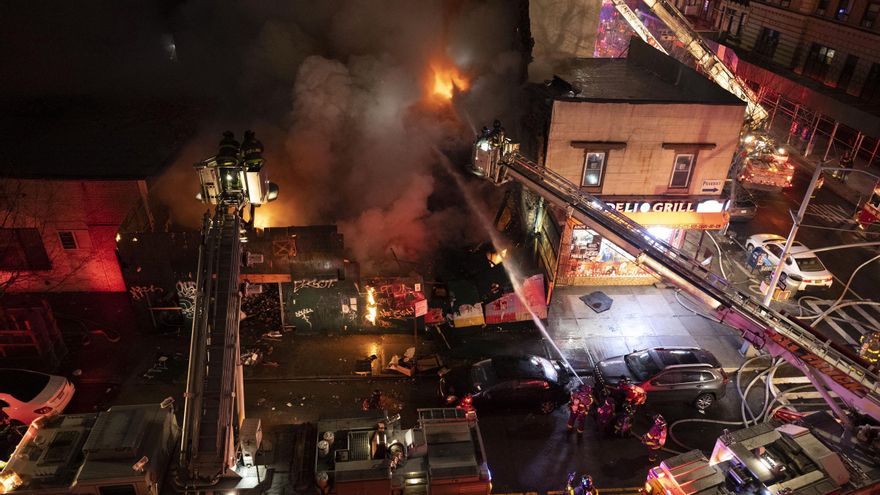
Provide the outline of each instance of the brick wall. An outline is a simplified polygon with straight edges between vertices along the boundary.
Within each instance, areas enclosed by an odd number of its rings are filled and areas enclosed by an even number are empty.
[[[10,292],[122,292],[126,290],[116,256],[116,236],[120,225],[133,209],[140,206],[141,198],[137,180],[100,181],[58,180],[12,180],[6,179],[3,186],[5,201],[3,228],[35,228],[39,231],[43,246],[51,262],[51,269],[40,271],[16,271],[17,280],[10,288]],[[59,236],[60,232],[71,232],[75,241],[75,249],[65,249]],[[13,273],[0,271],[0,280],[7,280]]]

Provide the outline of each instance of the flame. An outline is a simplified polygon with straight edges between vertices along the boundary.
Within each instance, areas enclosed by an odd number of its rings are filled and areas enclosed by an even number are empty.
[[[377,304],[375,296],[375,289],[372,287],[367,287],[367,292],[366,299],[367,305],[365,318],[373,325],[377,324],[376,323],[377,315]]]
[[[507,254],[507,249],[503,249],[498,252],[493,252],[487,253],[487,257],[490,262],[493,266],[496,265],[501,264],[505,258]]]
[[[433,77],[430,87],[430,92],[431,96],[442,101],[451,101],[456,91],[466,91],[471,86],[468,80],[451,62],[438,60],[431,63],[431,69]]]

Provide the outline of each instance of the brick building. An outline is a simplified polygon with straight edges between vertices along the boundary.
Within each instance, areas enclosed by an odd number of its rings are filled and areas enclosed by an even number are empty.
[[[533,87],[532,106],[527,125],[532,142],[523,142],[524,151],[542,163],[647,227],[652,234],[679,248],[689,231],[723,228],[728,222],[721,193],[739,138],[746,105],[701,75],[633,37],[627,59],[574,59],[557,68],[558,77],[550,83]],[[530,212],[529,229],[537,233],[536,256],[553,284],[653,283],[654,278],[591,230],[551,208],[534,208],[542,203],[529,198],[525,190],[522,211]]]

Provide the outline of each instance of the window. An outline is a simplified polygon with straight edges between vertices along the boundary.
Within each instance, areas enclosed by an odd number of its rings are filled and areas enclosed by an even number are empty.
[[[51,262],[43,245],[42,238],[39,231],[34,228],[14,228],[10,229],[0,229],[0,271],[25,271],[52,270]]]
[[[880,3],[870,3],[866,9],[861,21],[861,26],[869,28],[873,26],[877,18],[880,13]]]
[[[760,55],[762,55],[768,58],[772,58],[779,42],[779,32],[767,27],[763,28],[755,45],[754,52]]]
[[[803,71],[803,75],[814,79],[823,82],[826,74],[831,66],[835,54],[835,50],[817,43],[813,43],[805,61]]]
[[[59,231],[58,234],[63,249],[68,250],[74,250],[78,248],[75,235],[72,231]]]
[[[816,15],[823,16],[825,15],[828,5],[828,1],[826,0],[819,0],[815,12]]]
[[[874,63],[870,69],[862,88],[860,95],[860,98],[870,103],[876,103],[880,102],[880,63]]]
[[[703,380],[703,373],[696,371],[686,371],[681,374],[683,375],[682,379],[682,383],[691,383],[705,381],[710,381],[708,380]]]
[[[782,252],[782,248],[774,244],[768,244],[763,247],[771,254],[774,255],[777,259],[781,256]]]
[[[583,174],[581,185],[585,187],[601,187],[603,178],[607,152],[605,151],[586,151],[585,154]]]
[[[682,373],[673,371],[664,373],[656,377],[655,382],[659,385],[669,385],[681,383],[683,378]]]
[[[835,13],[835,19],[839,21],[846,21],[848,17],[850,8],[849,7],[849,0],[842,0],[839,4]]]
[[[675,157],[672,175],[670,182],[670,188],[688,188],[695,157],[695,154],[691,153],[687,154],[676,154]]]
[[[859,58],[849,53],[847,57],[838,79],[837,87],[845,91],[847,88],[857,65]]]

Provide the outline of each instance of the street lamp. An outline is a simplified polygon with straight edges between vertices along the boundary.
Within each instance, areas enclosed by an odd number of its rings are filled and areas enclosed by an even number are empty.
[[[829,167],[818,165],[815,170],[797,214],[793,219],[793,224],[780,257],[778,263],[773,272],[769,286],[763,300],[765,306],[769,307],[776,286],[783,270],[785,261],[788,257],[791,248],[803,219],[808,204],[816,188],[820,176],[823,171],[828,170],[842,171],[845,173],[862,173],[880,180],[880,176],[878,176],[863,170],[837,167]]]

